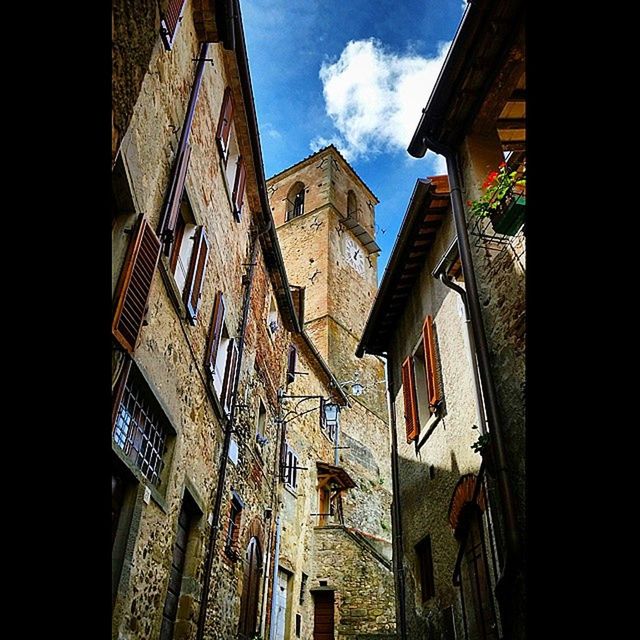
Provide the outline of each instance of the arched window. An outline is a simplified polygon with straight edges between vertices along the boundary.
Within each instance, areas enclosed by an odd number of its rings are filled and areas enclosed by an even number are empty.
[[[239,638],[248,640],[254,637],[256,632],[260,585],[260,577],[262,570],[262,555],[259,541],[254,535],[249,542],[246,553],[246,562],[245,566],[243,590],[241,604],[239,630]]]
[[[350,218],[357,219],[357,200],[355,194],[352,190],[349,190],[347,196],[347,217]]]
[[[286,202],[287,210],[286,221],[288,221],[303,214],[304,212],[304,207],[305,185],[301,182],[296,182],[289,191],[287,198],[287,204]]]

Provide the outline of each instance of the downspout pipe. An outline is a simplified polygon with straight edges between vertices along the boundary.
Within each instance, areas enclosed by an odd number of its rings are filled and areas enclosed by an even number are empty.
[[[278,575],[280,545],[281,531],[281,522],[279,514],[276,521],[276,539],[272,567],[273,572],[272,593],[270,623],[269,636],[270,640],[275,640],[276,629],[277,601]]]
[[[392,393],[393,387],[393,378],[391,364],[391,359],[388,354],[379,356],[384,359],[387,385],[387,401],[389,417],[389,425],[391,433],[391,457],[393,498],[392,505],[392,531],[394,570],[397,603],[396,612],[396,628],[399,633],[399,640],[407,640],[404,563],[403,532],[400,510],[400,485],[398,463],[398,446],[396,428],[396,417],[395,404]]]
[[[238,340],[238,361],[232,385],[232,400],[229,415],[225,423],[225,429],[215,494],[212,522],[205,564],[203,587],[197,626],[196,640],[203,640],[210,588],[212,567],[216,542],[220,528],[220,517],[225,485],[225,480],[229,448],[234,427],[237,404],[237,394],[241,372],[245,341],[248,322],[256,262],[260,236],[270,231],[272,222],[269,218],[269,222],[265,228],[253,237],[244,296],[241,325]]]
[[[439,279],[443,285],[459,294],[463,303],[465,326],[469,343],[469,348],[472,365],[472,372],[476,394],[476,406],[478,422],[478,427],[481,434],[486,434],[485,412],[484,408],[481,384],[477,366],[476,351],[470,317],[466,291],[454,282],[444,273],[439,273]]]
[[[482,389],[484,393],[489,429],[491,436],[490,443],[496,464],[496,477],[504,519],[506,539],[506,549],[502,571],[496,586],[496,593],[506,595],[505,591],[513,578],[521,558],[521,546],[508,467],[506,450],[491,367],[487,340],[482,317],[476,280],[467,229],[462,196],[458,154],[451,149],[441,144],[433,144],[431,140],[424,138],[428,147],[446,158],[452,208],[465,284]]]

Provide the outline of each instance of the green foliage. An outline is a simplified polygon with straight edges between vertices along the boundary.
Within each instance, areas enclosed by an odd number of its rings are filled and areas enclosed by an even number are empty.
[[[479,435],[477,441],[472,444],[471,447],[476,453],[481,453],[488,445],[490,441],[490,435],[485,433]]]

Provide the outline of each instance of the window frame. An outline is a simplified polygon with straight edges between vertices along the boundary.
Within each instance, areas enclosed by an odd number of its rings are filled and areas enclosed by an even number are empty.
[[[418,570],[420,582],[420,595],[422,604],[426,603],[436,595],[435,590],[435,581],[432,544],[430,534],[426,534],[414,547],[418,562]]]
[[[232,490],[226,531],[225,536],[224,552],[227,557],[234,561],[238,560],[240,556],[239,550],[240,532],[242,524],[242,513],[245,506],[243,501],[236,491]]]
[[[112,449],[118,457],[142,484],[148,487],[156,500],[164,509],[164,502],[161,498],[160,492],[166,492],[173,455],[173,449],[177,432],[167,412],[154,389],[140,368],[134,364],[130,358],[123,368],[116,386],[112,401],[112,430],[111,435]],[[134,460],[129,452],[135,447],[129,446],[127,450],[115,439],[116,426],[127,385],[131,379],[138,388],[138,391],[156,413],[163,424],[164,432],[164,446],[160,456],[161,466],[155,473],[158,479],[157,483],[147,476],[138,463],[139,451]],[[124,436],[126,443],[131,427],[129,426]],[[136,440],[140,440],[142,436],[135,434]],[[135,428],[139,429],[137,423]]]

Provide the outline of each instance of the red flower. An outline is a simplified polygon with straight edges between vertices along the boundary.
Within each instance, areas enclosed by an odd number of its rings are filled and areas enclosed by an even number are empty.
[[[502,162],[499,164],[499,168],[503,168],[506,167],[506,163],[504,162]]]

